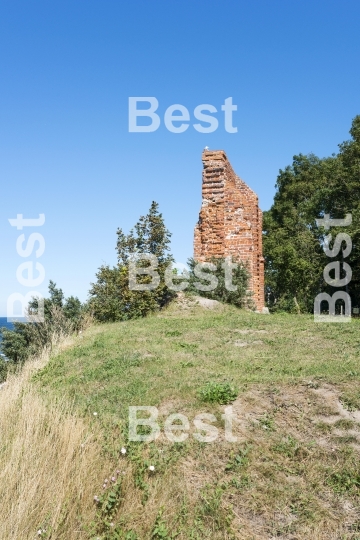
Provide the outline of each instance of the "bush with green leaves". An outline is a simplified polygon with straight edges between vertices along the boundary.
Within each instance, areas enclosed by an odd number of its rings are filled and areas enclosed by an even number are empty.
[[[188,259],[189,273],[189,286],[186,291],[214,300],[233,305],[240,308],[248,307],[253,308],[255,307],[253,302],[251,293],[248,289],[250,274],[245,263],[233,257],[227,260],[221,257],[219,258],[212,257],[204,261],[209,268],[203,267],[200,271],[211,275],[216,278],[217,284],[213,290],[209,291],[199,289],[199,285],[203,288],[209,288],[209,281],[201,278],[197,277],[196,272],[197,261],[192,258]],[[238,265],[231,270],[231,286],[236,290],[229,290],[230,286],[226,284],[225,265],[229,263]]]
[[[117,245],[118,263],[114,268],[107,265],[101,266],[96,274],[97,280],[91,287],[89,304],[94,317],[101,322],[125,320],[144,316],[165,306],[175,297],[175,293],[166,286],[164,277],[166,269],[174,260],[169,251],[171,233],[166,229],[162,215],[158,210],[157,202],[153,202],[147,215],[141,217],[129,234],[125,235],[121,228],[117,230]],[[155,289],[142,291],[129,289],[129,264],[142,254],[151,254],[157,258],[158,264],[156,270],[160,277],[160,283]],[[137,275],[137,282],[142,284],[151,283],[151,275]],[[149,265],[148,261],[142,261],[138,260],[135,264],[139,267],[145,267]]]
[[[1,328],[2,340],[0,343],[0,350],[8,360],[15,364],[21,364],[29,358],[35,356],[41,352],[44,347],[51,346],[52,342],[60,335],[67,335],[80,329],[83,323],[86,310],[78,298],[74,297],[65,298],[62,290],[56,287],[54,282],[50,281],[48,289],[49,291],[49,298],[44,299],[44,321],[39,323],[36,319],[36,315],[38,308],[38,298],[33,298],[29,304],[28,309],[28,316],[29,322],[14,322],[14,329],[10,330],[6,328]]]
[[[29,328],[26,323],[15,322],[13,331],[6,328],[1,328],[2,339],[0,346],[1,351],[6,357],[6,358],[14,363],[19,364],[23,362],[37,350],[33,350],[33,346],[32,346],[29,334]]]
[[[228,382],[208,382],[199,390],[199,396],[202,401],[212,403],[217,403],[223,405],[229,404],[236,399],[238,395],[238,391]]]

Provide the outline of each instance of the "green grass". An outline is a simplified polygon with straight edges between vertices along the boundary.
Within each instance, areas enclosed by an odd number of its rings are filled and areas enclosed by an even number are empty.
[[[350,411],[355,411],[360,409],[360,390],[357,388],[352,388],[340,395],[340,400],[344,407],[346,409]]]
[[[266,316],[240,311],[229,307],[220,313],[208,311],[194,310],[189,314],[168,310],[166,316],[154,316],[143,319],[94,327],[83,336],[78,337],[74,346],[53,359],[39,377],[43,384],[58,388],[67,393],[85,411],[106,415],[124,416],[124,405],[158,405],[164,401],[180,399],[198,407],[197,391],[207,382],[228,382],[240,389],[252,384],[296,383],[305,380],[317,379],[334,382],[360,379],[360,322],[354,319],[351,324],[315,324],[311,316],[270,315]],[[240,338],[250,344],[245,347],[237,347],[234,343]],[[239,334],[237,330],[250,330],[248,334]],[[254,341],[260,340],[264,343],[252,345]]]
[[[205,384],[199,391],[199,396],[202,401],[212,403],[218,403],[222,405],[229,404],[237,398],[238,394],[237,390],[231,386],[228,382],[218,382],[210,381]]]
[[[183,310],[174,305],[159,314],[140,320],[94,326],[74,339],[74,345],[52,358],[50,362],[35,378],[41,392],[68,396],[79,412],[101,428],[104,449],[118,461],[121,445],[128,447],[127,459],[134,482],[134,492],[123,493],[118,518],[118,530],[137,532],[139,538],[163,538],[195,539],[266,538],[289,534],[305,540],[314,534],[314,538],[354,538],[343,523],[353,519],[346,514],[343,497],[349,497],[350,505],[360,505],[357,438],[345,433],[335,439],[320,417],[332,413],[331,406],[316,392],[326,385],[332,385],[340,394],[343,403],[352,411],[360,407],[357,390],[360,378],[360,320],[354,320],[349,324],[315,324],[311,316],[281,315],[264,316],[227,307],[212,311],[196,307]],[[216,415],[215,427],[223,434],[222,415],[224,404],[235,400],[241,426],[241,441],[235,444],[221,440],[213,444],[200,443],[190,436],[181,446],[162,440],[151,444],[127,443],[127,421],[129,405],[157,406],[161,412],[158,421],[162,427],[167,414],[177,412],[187,415],[191,423],[196,414],[206,412]],[[353,427],[353,422],[341,420],[336,426],[345,430]],[[156,478],[148,474],[148,463],[155,464]],[[160,501],[159,488],[167,494],[166,504]],[[239,341],[246,342],[247,346],[238,346]],[[261,528],[263,536],[255,536]]]

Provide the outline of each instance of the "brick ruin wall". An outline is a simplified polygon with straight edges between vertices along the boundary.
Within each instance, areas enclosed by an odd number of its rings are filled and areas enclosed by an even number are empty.
[[[231,255],[247,263],[250,276],[249,289],[254,293],[252,297],[258,311],[264,307],[264,261],[262,251],[262,213],[258,205],[258,197],[234,172],[224,151],[215,151],[205,150],[202,155],[203,166],[202,187],[202,205],[194,234],[194,260],[203,261],[213,256],[218,257],[225,257]]]

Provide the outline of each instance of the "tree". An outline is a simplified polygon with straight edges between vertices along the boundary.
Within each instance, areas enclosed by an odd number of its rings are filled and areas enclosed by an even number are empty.
[[[83,316],[86,310],[86,306],[82,304],[78,297],[71,296],[66,298],[62,309],[64,315],[67,320],[70,321],[74,329],[78,331],[82,324],[83,320]]]
[[[339,171],[337,175],[331,178],[330,184],[323,197],[323,201],[324,213],[330,214],[332,218],[344,218],[349,212],[352,216],[352,224],[347,227],[332,228],[327,234],[330,232],[334,239],[338,233],[346,233],[351,237],[352,243],[352,250],[346,261],[352,269],[352,280],[346,288],[351,297],[353,306],[360,307],[360,114],[354,118],[350,131],[351,139],[339,145],[340,150],[337,157],[339,164]],[[332,260],[342,261],[342,255],[341,253]]]
[[[343,262],[341,250],[337,256],[329,259],[324,252],[325,235],[332,234],[331,248],[336,235],[340,232],[349,234],[353,242],[352,252],[346,260],[353,270],[353,278],[347,289],[354,305],[360,303],[360,242],[360,182],[360,115],[353,120],[351,131],[352,139],[339,146],[339,153],[330,157],[321,159],[311,154],[294,156],[292,165],[280,170],[277,180],[274,202],[270,210],[264,213],[264,242],[266,297],[270,308],[296,312],[300,311],[311,312],[316,295],[321,292],[333,293],[336,289],[325,282],[323,275],[324,268],[330,262],[336,261]],[[317,226],[316,220],[327,214],[332,218],[344,218],[347,213],[351,213],[353,220],[351,227],[333,228],[329,231]]]
[[[315,220],[317,216],[314,206],[314,197],[323,177],[323,162],[313,155],[307,156],[300,155],[294,157],[292,166],[280,171],[276,186],[277,190],[274,200],[274,204],[268,212],[264,212],[263,238],[265,263],[265,293],[270,308],[283,309],[296,312],[298,305],[302,311],[310,311],[322,280],[322,271],[326,263],[320,242]]]
[[[166,286],[164,278],[166,267],[174,261],[169,249],[171,234],[167,229],[156,202],[152,202],[148,215],[142,216],[127,236],[121,228],[117,229],[117,242],[116,247],[118,258],[118,264],[112,268],[108,265],[101,266],[96,275],[97,281],[92,284],[89,292],[90,298],[89,305],[96,319],[103,322],[124,320],[144,316],[165,306],[176,294]],[[147,267],[149,262],[136,260],[139,254],[151,254],[157,258],[158,264],[156,270],[160,277],[160,284],[153,290],[138,291],[129,289],[129,264],[135,261],[138,267]],[[139,283],[148,283],[152,280],[149,275],[136,276]]]
[[[30,321],[26,323],[20,322],[15,322],[13,330],[1,328],[2,340],[0,343],[0,349],[7,359],[16,364],[20,364],[29,358],[41,352],[44,347],[51,346],[52,341],[57,335],[64,334],[68,334],[79,329],[82,323],[82,316],[84,308],[79,299],[75,297],[65,298],[62,290],[56,287],[56,283],[50,281],[48,286],[49,294],[49,298],[44,299],[44,321],[40,322],[36,321],[36,316],[32,322],[32,313],[36,313],[38,308],[38,298],[33,298],[29,303],[28,309]]]

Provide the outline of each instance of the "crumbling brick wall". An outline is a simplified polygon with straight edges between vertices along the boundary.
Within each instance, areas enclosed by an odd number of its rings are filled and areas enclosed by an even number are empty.
[[[264,261],[262,253],[262,213],[258,205],[258,197],[234,172],[224,150],[216,151],[204,150],[202,155],[203,167],[202,190],[202,205],[194,234],[194,260],[203,261],[213,256],[218,257],[224,257],[232,255],[247,263],[251,277],[249,287],[253,294],[253,299],[257,309],[261,310],[264,306]]]

